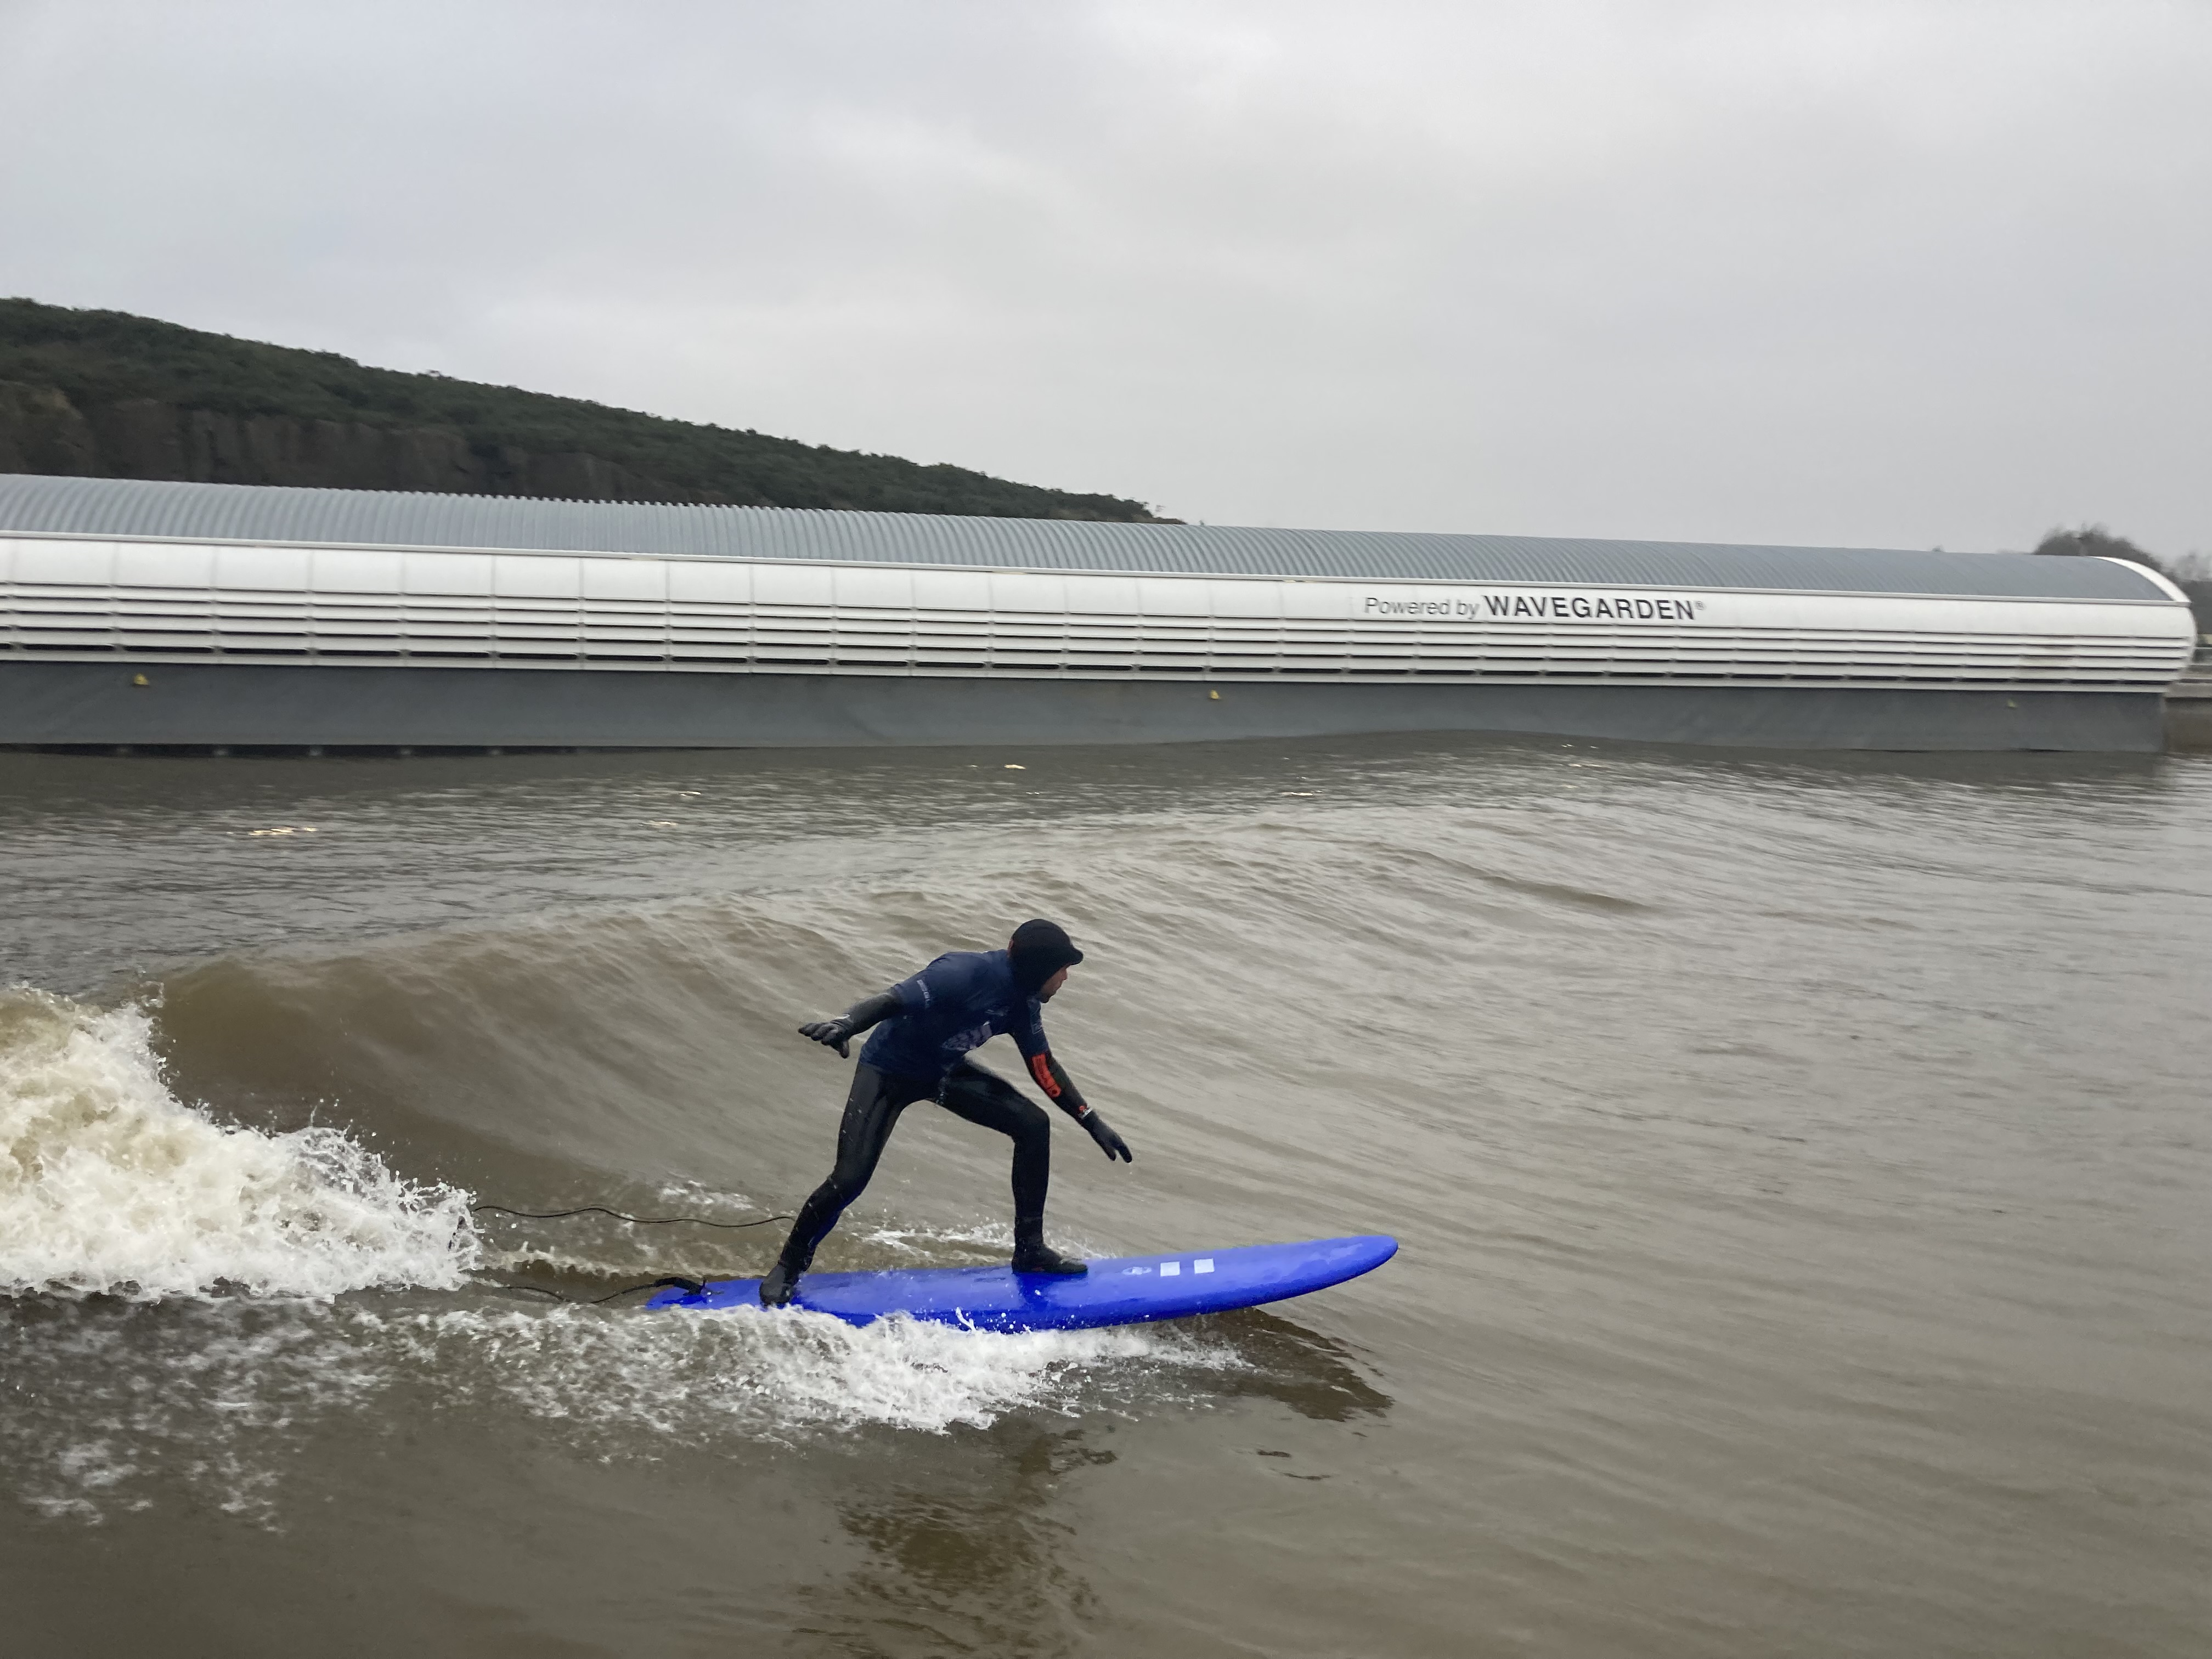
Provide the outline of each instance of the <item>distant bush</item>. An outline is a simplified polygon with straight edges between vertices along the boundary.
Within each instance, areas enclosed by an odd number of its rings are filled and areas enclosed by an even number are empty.
[[[2057,528],[2050,532],[2033,551],[2039,555],[2066,556],[2101,556],[2128,560],[2160,572],[2179,586],[2189,600],[2198,631],[2212,634],[2212,559],[2198,551],[2163,561],[2101,526],[2085,525],[2075,529]]]
[[[2123,559],[2167,574],[2164,562],[2124,538],[2114,534],[2103,526],[2085,525],[2075,529],[2053,528],[2033,550],[2038,555],[2067,556],[2092,556]]]

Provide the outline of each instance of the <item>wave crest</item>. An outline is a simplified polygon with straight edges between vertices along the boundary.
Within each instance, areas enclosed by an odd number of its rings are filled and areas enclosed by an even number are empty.
[[[319,1297],[374,1286],[456,1287],[480,1257],[465,1192],[403,1181],[374,1152],[335,1128],[316,1127],[276,1134],[222,1125],[170,1092],[153,1046],[151,1018],[137,1006],[102,1010],[21,986],[0,992],[0,1292],[112,1293],[144,1300],[240,1289],[256,1295]]]

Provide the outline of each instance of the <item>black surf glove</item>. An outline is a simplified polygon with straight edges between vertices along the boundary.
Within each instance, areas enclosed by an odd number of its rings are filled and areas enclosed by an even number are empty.
[[[896,991],[886,990],[854,1005],[843,1014],[832,1019],[811,1023],[798,1028],[799,1034],[834,1049],[841,1058],[848,1057],[848,1043],[856,1034],[867,1030],[898,1012],[900,1006]]]
[[[811,1023],[797,1028],[801,1035],[835,1050],[841,1058],[848,1057],[848,1044],[854,1033],[853,1025],[846,1019],[842,1018]]]
[[[1078,1121],[1091,1136],[1110,1161],[1117,1158],[1126,1163],[1133,1163],[1133,1155],[1127,1144],[1095,1109],[1086,1107],[1078,1117]]]

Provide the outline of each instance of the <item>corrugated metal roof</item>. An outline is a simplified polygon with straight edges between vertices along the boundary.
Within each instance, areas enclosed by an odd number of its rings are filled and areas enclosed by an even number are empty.
[[[458,547],[1196,574],[1532,582],[2130,600],[2168,599],[2163,589],[2129,567],[2102,560],[2039,556],[1371,532],[1309,531],[673,504],[586,502],[505,497],[0,474],[0,532],[404,547]]]

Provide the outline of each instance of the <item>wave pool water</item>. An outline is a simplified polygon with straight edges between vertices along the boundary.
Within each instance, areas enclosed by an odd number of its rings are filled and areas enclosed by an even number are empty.
[[[0,756],[0,1595],[25,1652],[911,1655],[2192,1655],[2205,1649],[2212,1146],[2202,1109],[2212,1060],[2212,765],[2185,759],[1820,759],[1415,739],[1152,751],[455,757],[334,762]],[[1050,1224],[1057,1242],[1101,1254],[1389,1230],[1401,1254],[1370,1279],[1297,1303],[1169,1328],[1018,1337],[762,1313],[665,1315],[580,1304],[659,1275],[757,1273],[830,1154],[846,1069],[792,1028],[1031,913],[1062,918],[1091,955],[1048,1016],[1056,1048],[1137,1151],[1126,1169],[1059,1134]],[[823,1266],[986,1262],[1008,1247],[1004,1144],[917,1107]],[[700,1217],[717,1227],[475,1212],[477,1202]]]

